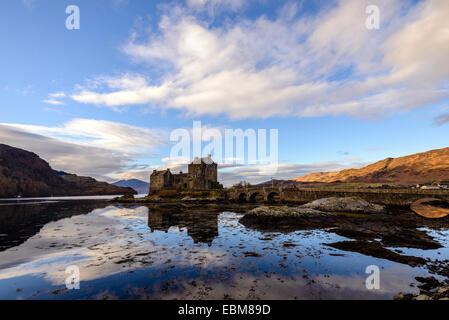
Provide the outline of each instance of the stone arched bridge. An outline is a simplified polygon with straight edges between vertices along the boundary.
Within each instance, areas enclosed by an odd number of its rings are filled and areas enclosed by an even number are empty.
[[[229,199],[241,202],[281,202],[284,200],[282,196],[283,196],[283,188],[239,188],[237,189],[230,189],[228,193],[228,197]]]
[[[228,199],[243,202],[274,202],[297,203],[304,203],[327,197],[358,197],[370,202],[389,205],[407,206],[417,200],[425,198],[436,198],[449,201],[449,190],[431,190],[409,189],[341,189],[337,190],[312,188],[290,188],[274,187],[260,188],[250,187],[248,188],[232,188],[227,190],[227,195]]]

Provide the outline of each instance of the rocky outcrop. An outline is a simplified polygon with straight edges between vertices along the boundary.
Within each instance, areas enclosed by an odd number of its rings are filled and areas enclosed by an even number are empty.
[[[380,205],[370,203],[362,199],[355,197],[344,197],[340,198],[336,197],[331,197],[329,198],[323,198],[301,206],[300,208],[307,209],[312,209],[329,212],[339,212],[362,213],[381,213],[385,212],[385,207]]]
[[[351,251],[370,250],[375,257],[385,256],[398,260],[395,254],[386,254],[386,250],[382,251],[372,245],[367,246],[366,241],[377,242],[383,247],[408,247],[429,250],[437,249],[443,247],[440,243],[425,231],[420,229],[432,226],[434,228],[448,228],[449,220],[425,220],[411,212],[401,210],[390,213],[367,214],[343,212],[325,212],[309,208],[295,207],[263,207],[251,210],[239,221],[246,226],[260,230],[283,231],[303,230],[313,228],[331,228],[332,232],[340,236],[359,241],[359,243],[355,242],[340,244],[338,249]],[[440,266],[434,265],[435,273],[440,273],[446,271],[446,263]],[[415,261],[411,263],[419,264],[423,261]],[[407,263],[413,259],[406,258]]]
[[[247,215],[280,217],[315,217],[319,216],[324,217],[329,217],[329,212],[339,212],[372,214],[373,213],[385,213],[385,207],[380,205],[370,203],[362,199],[355,197],[331,197],[317,200],[314,201],[301,206],[296,206],[292,207],[286,206],[260,206],[248,212]]]
[[[379,205],[372,204],[358,198],[325,198],[300,206],[261,206],[253,209],[246,213],[240,222],[247,226],[265,229],[276,227],[280,227],[288,229],[293,228],[321,228],[334,226],[346,221],[341,215],[349,215],[354,214],[362,216],[361,213],[384,213],[384,207]]]
[[[294,230],[299,227],[299,228],[304,229],[323,228],[332,226],[336,217],[329,213],[307,208],[282,206],[262,206],[253,209],[246,213],[245,216],[240,219],[240,222],[247,227],[252,227],[266,231],[282,229],[287,231],[290,230]]]
[[[376,258],[385,259],[399,263],[407,264],[413,267],[425,265],[426,261],[424,258],[407,255],[399,254],[398,253],[383,247],[381,243],[374,241],[342,241],[328,244],[325,245],[344,251],[357,252],[367,256],[371,256]]]
[[[256,208],[249,211],[246,215],[257,216],[268,216],[281,218],[284,217],[311,217],[324,216],[328,216],[328,214],[314,209],[298,207],[278,206],[261,206]]]
[[[420,301],[433,300],[449,300],[449,286],[445,285],[436,279],[432,276],[428,277],[416,277],[415,279],[422,284],[416,286],[420,289],[420,293],[415,295],[411,294],[405,294],[401,293],[393,297],[396,300],[416,300]]]

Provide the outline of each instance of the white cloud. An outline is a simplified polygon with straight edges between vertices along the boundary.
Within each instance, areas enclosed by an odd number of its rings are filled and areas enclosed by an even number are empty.
[[[238,18],[233,22],[220,26],[210,25],[194,15],[183,16],[178,12],[164,15],[159,22],[159,34],[153,35],[145,42],[137,42],[134,37],[124,49],[135,60],[155,65],[165,64],[170,66],[159,79],[152,79],[150,84],[143,76],[126,75],[102,81],[108,87],[103,91],[82,89],[71,97],[78,102],[104,105],[115,108],[135,104],[148,104],[185,111],[191,115],[216,115],[225,114],[232,118],[262,117],[293,115],[302,117],[345,114],[355,117],[368,117],[373,118],[422,106],[448,98],[447,80],[449,76],[449,66],[446,62],[449,51],[449,2],[442,0],[426,0],[409,10],[410,2],[385,0],[369,1],[369,4],[377,4],[381,10],[381,30],[374,31],[365,29],[367,1],[351,0],[335,2],[314,16],[302,16],[295,18],[291,11],[280,10],[278,18],[271,20],[263,16],[255,20]],[[187,4],[191,7],[203,7],[209,4],[218,4],[222,1],[192,0]]]
[[[168,87],[163,85],[161,86],[140,86],[106,94],[101,94],[86,90],[84,90],[77,94],[72,95],[71,98],[76,101],[82,103],[92,103],[93,100],[97,104],[99,104],[113,107],[116,106],[120,106],[130,104],[144,104],[153,101],[158,101],[162,100],[168,95]],[[124,81],[122,79],[118,79],[112,80],[109,82],[114,86]],[[134,85],[137,82],[133,81]],[[131,86],[131,83],[127,84]]]
[[[58,100],[66,97],[66,94],[63,92],[55,92],[57,93],[52,93],[48,95],[48,99],[43,100],[44,103],[54,105],[65,105],[65,102]]]
[[[54,169],[93,177],[102,180],[111,182],[116,180],[136,178],[147,182],[153,169],[161,170],[169,168],[174,174],[180,171],[187,172],[187,165],[192,159],[177,159],[165,158],[161,159],[161,165],[154,165],[136,164],[136,159],[140,157],[154,157],[153,150],[160,145],[167,143],[166,134],[158,130],[153,130],[106,121],[83,119],[75,119],[59,127],[38,126],[0,123],[0,140],[6,144],[36,153],[42,158],[49,162]],[[264,165],[246,165],[227,163],[219,163],[219,181],[226,186],[230,186],[242,180],[253,183],[258,183],[266,181],[271,178],[263,174],[264,170]],[[340,161],[305,164],[279,163],[275,179],[291,179],[308,173],[320,171],[332,171],[363,166],[365,163],[347,163],[355,159],[348,159]]]
[[[49,97],[52,98],[62,98],[66,97],[66,94],[63,92],[55,92],[57,93],[53,93],[49,94]]]
[[[150,176],[153,170],[150,166],[146,167],[147,168],[136,170],[129,170],[119,171],[110,176],[112,176],[114,181],[127,180],[134,179],[138,179],[142,181],[149,182],[150,180]]]
[[[42,101],[42,102],[53,105],[63,105],[66,103],[53,99],[46,99]]]
[[[120,152],[137,152],[143,150],[153,150],[156,146],[166,143],[165,137],[166,135],[162,130],[155,130],[108,121],[89,119],[73,119],[62,126],[54,127],[3,123],[2,125],[11,127],[23,130],[27,132],[57,139],[64,141],[81,145],[99,147]]]
[[[337,171],[352,168],[359,168],[367,165],[367,163],[360,163],[356,162],[350,163],[347,161],[340,162],[336,161],[332,161],[328,162],[318,162],[310,164],[282,163],[278,164],[277,171],[272,177],[278,180],[282,179],[286,180],[291,179],[314,172],[318,172]],[[272,178],[260,173],[267,171],[264,166],[258,165],[251,165],[231,166],[229,168],[225,168],[219,171],[219,181],[226,186],[230,186],[241,181],[245,181],[254,184],[265,182]]]
[[[140,157],[154,157],[154,150],[160,145],[166,143],[163,132],[114,122],[84,119],[75,119],[59,127],[51,127],[0,123],[0,138],[3,143],[34,152],[47,161],[55,169],[83,175],[93,176],[102,180],[110,180],[109,176],[115,176],[117,172],[123,172],[136,169],[135,161]]]
[[[209,15],[213,15],[218,11],[225,10],[236,11],[240,10],[246,6],[249,2],[249,0],[187,0],[187,6],[195,10],[204,11],[208,11]]]

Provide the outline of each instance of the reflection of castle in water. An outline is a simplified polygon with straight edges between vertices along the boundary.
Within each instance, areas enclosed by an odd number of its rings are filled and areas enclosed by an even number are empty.
[[[168,232],[171,227],[187,228],[187,234],[193,239],[194,243],[205,243],[211,246],[213,239],[218,236],[218,215],[211,213],[182,213],[162,212],[158,210],[150,210],[148,217],[148,225],[151,231],[151,232],[158,231]]]

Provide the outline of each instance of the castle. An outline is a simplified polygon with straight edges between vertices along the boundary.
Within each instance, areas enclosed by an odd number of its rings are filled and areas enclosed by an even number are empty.
[[[181,172],[178,174],[172,174],[169,169],[160,171],[154,170],[150,179],[150,194],[166,189],[187,190],[208,190],[216,188],[219,186],[217,178],[217,164],[212,159],[210,155],[206,158],[201,158],[195,157],[194,161],[188,165],[188,173]]]

